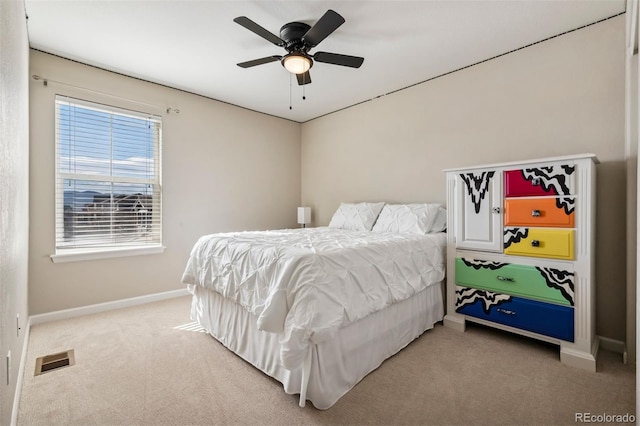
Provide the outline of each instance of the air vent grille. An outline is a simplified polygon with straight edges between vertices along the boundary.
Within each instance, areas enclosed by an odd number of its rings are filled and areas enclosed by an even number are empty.
[[[75,364],[75,359],[74,350],[73,349],[62,352],[43,356],[36,359],[35,376],[51,371],[65,367],[71,366]]]

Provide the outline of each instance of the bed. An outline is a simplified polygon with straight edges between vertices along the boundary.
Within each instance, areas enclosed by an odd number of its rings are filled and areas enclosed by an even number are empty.
[[[192,296],[191,315],[206,331],[232,351],[268,375],[281,382],[287,394],[300,394],[300,407],[308,400],[318,409],[328,409],[369,373],[444,318],[443,300],[446,246],[444,209],[436,204],[342,203],[326,227],[210,234],[200,237],[191,251],[182,279]]]

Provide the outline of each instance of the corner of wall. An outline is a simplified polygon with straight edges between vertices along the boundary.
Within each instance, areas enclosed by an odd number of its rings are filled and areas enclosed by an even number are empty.
[[[20,323],[28,319],[28,298],[29,179],[29,44],[24,4],[22,0],[0,1],[0,37],[2,44],[0,51],[0,63],[12,65],[0,68],[0,93],[4,94],[0,100],[0,164],[2,187],[0,194],[0,206],[3,218],[3,241],[0,248],[0,342],[0,424],[16,424],[21,376],[24,366],[25,349],[28,342],[28,326]]]

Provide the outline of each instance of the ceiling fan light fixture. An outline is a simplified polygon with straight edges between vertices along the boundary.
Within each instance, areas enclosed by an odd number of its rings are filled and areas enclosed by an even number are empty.
[[[291,53],[283,57],[282,64],[290,73],[295,74],[304,74],[310,69],[313,64],[311,58],[305,55],[298,53]]]

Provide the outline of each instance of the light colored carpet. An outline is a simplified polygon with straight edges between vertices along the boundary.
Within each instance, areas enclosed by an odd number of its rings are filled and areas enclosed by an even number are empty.
[[[194,326],[189,317],[190,297],[183,297],[145,305],[34,326],[31,331],[18,419],[19,425],[422,425],[575,424],[575,413],[608,414],[635,414],[635,369],[622,363],[621,355],[600,351],[596,374],[564,366],[560,363],[558,350],[555,346],[477,326],[470,326],[462,333],[437,325],[366,377],[329,410],[319,412],[309,404],[304,409],[297,406],[297,397],[285,394],[280,383],[268,377],[233,354],[211,337]],[[34,377],[35,358],[68,349],[75,349],[76,365]]]

